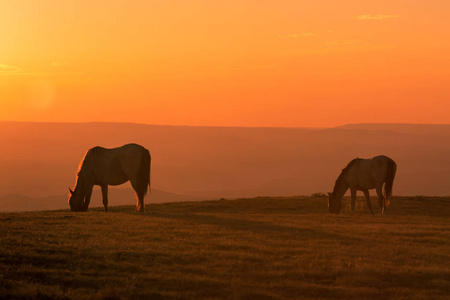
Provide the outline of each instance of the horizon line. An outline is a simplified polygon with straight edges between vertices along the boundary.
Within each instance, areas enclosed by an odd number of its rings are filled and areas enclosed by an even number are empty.
[[[184,127],[207,128],[251,128],[258,129],[256,128],[271,129],[269,128],[278,129],[329,129],[340,128],[348,126],[369,125],[393,125],[408,126],[414,125],[437,126],[449,126],[450,123],[407,123],[403,122],[399,123],[389,123],[391,122],[384,123],[380,122],[368,123],[347,123],[339,125],[331,126],[249,126],[227,125],[184,125],[162,124],[141,123],[137,122],[107,121],[78,121],[80,122],[72,121],[65,122],[63,121],[28,121],[6,120],[0,120],[0,123],[11,123],[36,124],[34,123],[43,124],[115,124],[132,125],[149,126],[172,127]]]

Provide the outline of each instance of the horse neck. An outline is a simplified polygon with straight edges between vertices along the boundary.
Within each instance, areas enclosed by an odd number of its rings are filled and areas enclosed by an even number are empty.
[[[84,180],[82,176],[78,175],[77,178],[74,190],[75,193],[85,193],[85,185]]]
[[[333,190],[333,194],[335,195],[338,200],[342,199],[346,192],[349,188],[349,186],[344,179],[343,176],[340,176],[338,180],[337,180]]]

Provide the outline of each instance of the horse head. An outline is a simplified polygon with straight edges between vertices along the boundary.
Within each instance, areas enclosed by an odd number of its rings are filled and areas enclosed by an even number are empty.
[[[338,200],[334,193],[328,193],[329,198],[328,201],[328,207],[329,213],[340,214],[342,207],[341,201]]]
[[[69,187],[69,191],[70,193],[68,202],[71,210],[72,211],[78,212],[83,211],[87,211],[87,208],[84,202],[84,195],[81,193],[76,192],[72,191]]]

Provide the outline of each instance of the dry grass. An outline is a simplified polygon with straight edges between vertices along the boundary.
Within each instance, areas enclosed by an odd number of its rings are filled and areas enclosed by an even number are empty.
[[[337,216],[326,214],[326,199],[297,197],[293,198],[264,198],[188,203],[148,205],[146,214],[133,213],[133,207],[112,207],[107,215],[98,208],[86,213],[74,213],[63,211],[0,214],[0,298],[33,299],[127,299],[301,299],[425,299],[447,298],[450,293],[450,198],[394,198],[385,216],[371,216],[365,211]]]

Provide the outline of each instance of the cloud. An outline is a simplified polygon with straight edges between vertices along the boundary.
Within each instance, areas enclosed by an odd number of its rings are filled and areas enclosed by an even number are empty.
[[[50,64],[54,67],[61,67],[66,65],[66,63],[62,62],[52,62],[52,64]]]
[[[357,44],[360,41],[358,40],[336,40],[332,41],[329,41],[324,44],[327,46],[348,46]]]
[[[288,39],[292,38],[307,37],[315,36],[315,34],[313,33],[297,33],[295,34],[279,36],[279,38]]]
[[[0,64],[0,72],[4,73],[8,73],[19,72],[22,70],[20,68],[4,64]]]
[[[355,17],[356,19],[361,21],[374,20],[382,20],[389,19],[398,18],[401,16],[397,15],[393,15],[375,14],[369,14],[367,15],[360,15]]]
[[[58,62],[54,62],[50,64],[55,69],[45,71],[45,70],[22,69],[18,67],[13,66],[4,64],[0,64],[0,75],[5,76],[13,75],[14,76],[25,76],[38,77],[47,76],[45,77],[54,76],[84,76],[88,73],[84,71],[77,71],[67,72],[59,68],[66,66],[66,63]]]
[[[0,75],[5,75],[24,76],[39,76],[44,75],[44,73],[31,70],[28,70],[24,69],[14,66],[4,64],[0,64]]]

